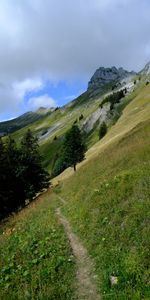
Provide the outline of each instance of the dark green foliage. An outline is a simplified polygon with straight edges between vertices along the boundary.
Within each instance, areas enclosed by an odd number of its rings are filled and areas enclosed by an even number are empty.
[[[77,123],[77,119],[76,119],[73,124],[76,124]]]
[[[148,80],[146,83],[147,86],[150,82]]]
[[[63,143],[59,157],[56,161],[53,169],[52,174],[53,177],[58,175],[68,167],[74,167],[75,172],[76,170],[76,164],[84,159],[84,154],[86,150],[86,149],[85,145],[83,141],[83,137],[78,126],[74,124],[71,128],[65,135]]]
[[[42,190],[44,188],[48,187],[48,173],[43,169],[42,164],[42,159],[39,153],[37,138],[35,138],[30,130],[28,130],[26,134],[23,138],[21,144],[21,163],[23,167],[22,173],[26,188],[26,198],[27,198],[31,199],[37,192]]]
[[[54,165],[54,167],[52,171],[52,177],[53,177],[57,176],[67,168],[67,163],[65,163],[63,156],[60,156],[56,161]]]
[[[99,107],[102,108],[105,103],[110,103],[110,110],[111,110],[113,109],[115,104],[120,102],[120,99],[123,98],[126,91],[127,90],[122,90],[120,91],[119,91],[110,95],[103,99],[104,100],[100,103]]]
[[[33,137],[30,129],[23,138],[20,147],[17,147],[15,141],[9,136],[4,144],[1,138],[0,143],[0,200],[0,219],[19,208],[24,206],[26,199],[32,200],[36,193],[44,188],[48,187],[49,183],[49,177],[47,172],[43,169],[42,164],[42,160],[40,155],[38,149],[37,139]]]
[[[81,121],[84,117],[82,113],[79,117],[79,121]]]
[[[53,140],[55,140],[53,141],[57,140],[57,136],[55,136]]]
[[[107,132],[107,126],[105,122],[102,122],[102,123],[99,130],[99,139],[103,138]]]
[[[48,131],[47,129],[44,129],[41,134],[42,136],[46,134]]]
[[[64,161],[68,163],[66,164],[69,166],[73,166],[75,171],[76,169],[76,164],[84,159],[85,150],[86,150],[85,146],[83,142],[82,135],[77,125],[73,125],[71,129],[66,133],[63,145],[63,153]]]

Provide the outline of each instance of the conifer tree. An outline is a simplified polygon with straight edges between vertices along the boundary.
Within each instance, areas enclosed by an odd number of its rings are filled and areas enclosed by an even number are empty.
[[[65,162],[67,166],[71,166],[75,169],[73,170],[76,171],[76,164],[84,159],[85,155],[85,152],[86,148],[84,143],[83,140],[81,132],[79,128],[75,123],[70,130],[66,133],[63,145],[63,152],[64,164]]]
[[[44,188],[47,188],[49,184],[49,175],[44,169],[42,165],[42,158],[39,152],[39,147],[37,142],[37,138],[33,136],[32,132],[29,129],[23,138],[21,144],[21,163],[23,168],[22,169],[22,178],[24,182],[26,194],[26,197],[30,199],[36,194],[36,192],[40,191]]]

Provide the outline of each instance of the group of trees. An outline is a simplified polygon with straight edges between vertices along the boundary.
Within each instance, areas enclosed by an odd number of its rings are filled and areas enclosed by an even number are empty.
[[[102,108],[104,104],[109,102],[110,104],[110,110],[112,110],[113,109],[115,104],[120,102],[120,101],[124,96],[125,98],[126,89],[122,90],[120,90],[120,91],[113,93],[109,95],[105,98],[103,100],[100,104],[99,106]]]
[[[20,207],[24,206],[27,199],[31,201],[36,194],[36,193],[49,186],[49,177],[48,173],[44,170],[42,164],[42,159],[38,147],[37,138],[35,138],[29,129],[22,139],[20,146],[17,146],[14,140],[10,136],[4,139],[0,139],[0,219],[6,216],[10,213],[16,211]]]
[[[0,139],[0,209],[0,219],[15,211],[19,208],[25,207],[26,200],[31,201],[37,192],[41,191],[49,186],[49,174],[44,169],[42,165],[42,158],[39,152],[39,148],[37,138],[33,136],[32,132],[29,129],[23,138],[19,146],[17,146],[14,140],[10,136],[6,138]],[[73,167],[76,172],[76,164],[84,159],[86,148],[81,131],[77,125],[75,123],[66,133],[59,153],[56,158],[51,176],[56,176],[68,167]],[[107,125],[103,122],[99,131],[99,138],[101,138],[107,133]]]

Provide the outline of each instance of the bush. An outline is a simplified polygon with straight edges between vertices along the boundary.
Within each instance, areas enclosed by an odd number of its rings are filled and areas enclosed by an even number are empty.
[[[56,141],[57,140],[57,136],[55,136],[53,140]]]
[[[103,121],[99,129],[99,139],[101,139],[106,135],[107,131],[107,126],[105,122]]]
[[[67,165],[64,160],[63,157],[59,157],[56,161],[54,165],[54,167],[52,171],[52,177],[56,177],[57,176],[67,168]]]
[[[79,117],[79,121],[81,121],[84,117],[82,113]]]

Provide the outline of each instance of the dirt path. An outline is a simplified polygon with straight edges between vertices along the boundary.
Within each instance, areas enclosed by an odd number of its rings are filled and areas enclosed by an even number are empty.
[[[88,255],[87,251],[79,239],[72,231],[70,224],[66,218],[62,215],[60,208],[59,207],[56,211],[58,217],[62,225],[63,225],[71,246],[73,253],[76,258],[77,270],[76,277],[77,275],[77,289],[76,296],[78,300],[100,300],[100,298],[97,293],[96,291],[96,287],[94,281],[94,276],[92,271],[93,267],[91,260]]]

